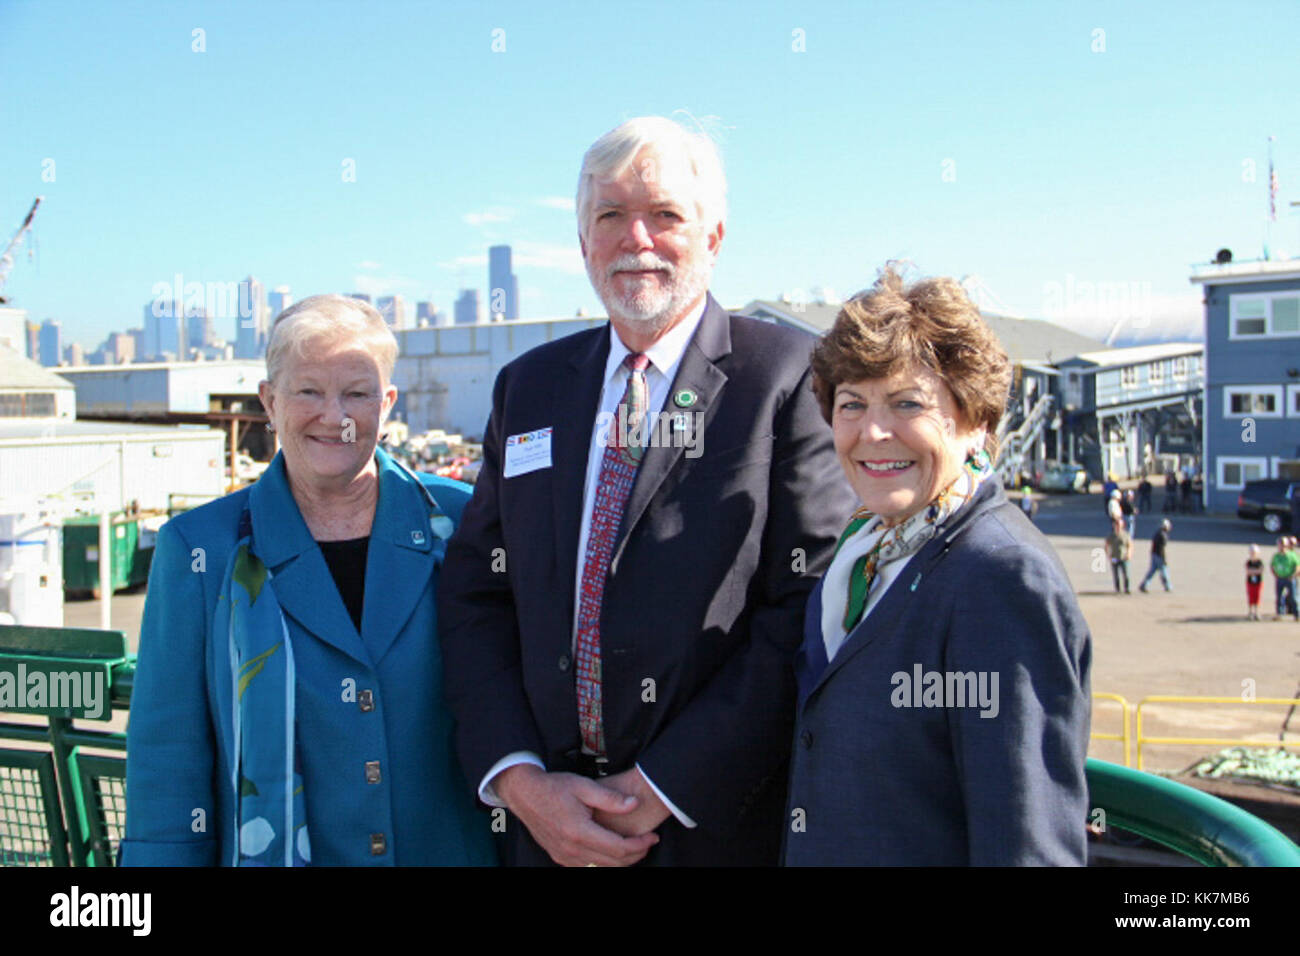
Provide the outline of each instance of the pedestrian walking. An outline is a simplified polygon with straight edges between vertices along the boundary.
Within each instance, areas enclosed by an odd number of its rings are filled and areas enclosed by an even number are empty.
[[[1023,487],[1020,505],[1021,509],[1027,518],[1033,521],[1036,515],[1038,508],[1038,504],[1032,494],[1030,485],[1027,482]]]
[[[1122,495],[1120,500],[1121,510],[1126,526],[1127,532],[1130,538],[1135,537],[1135,521],[1138,509],[1134,491],[1130,489]]]
[[[1300,620],[1300,614],[1297,610],[1296,595],[1295,591],[1298,560],[1296,552],[1287,536],[1277,538],[1277,549],[1270,561],[1270,568],[1275,578],[1275,620],[1280,620],[1285,612]]]
[[[1112,531],[1105,541],[1106,552],[1109,559],[1116,593],[1131,594],[1128,568],[1132,553],[1132,538],[1125,530],[1121,521],[1112,522]]]
[[[1111,523],[1124,520],[1122,504],[1122,492],[1117,488],[1111,491],[1106,501],[1107,520]]]
[[[1172,527],[1170,519],[1163,519],[1160,527],[1152,538],[1151,551],[1151,562],[1149,570],[1139,586],[1139,590],[1146,594],[1148,581],[1158,573],[1166,592],[1172,592],[1166,552],[1169,536]]]
[[[1143,512],[1150,511],[1152,506],[1153,486],[1148,476],[1144,474],[1138,486],[1137,493],[1137,504],[1139,512]]]
[[[1260,556],[1260,549],[1258,545],[1251,544],[1248,559],[1246,563],[1246,588],[1248,600],[1248,620],[1259,620],[1259,598],[1262,584],[1263,562]]]

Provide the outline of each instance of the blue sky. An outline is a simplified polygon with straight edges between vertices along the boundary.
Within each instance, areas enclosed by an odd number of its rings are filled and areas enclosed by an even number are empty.
[[[458,287],[487,288],[486,247],[498,241],[513,244],[524,318],[603,312],[581,268],[571,204],[580,156],[592,140],[627,117],[685,110],[715,126],[729,177],[730,220],[712,289],[726,305],[826,286],[844,296],[869,284],[884,260],[908,257],[922,274],[978,275],[1009,311],[1103,333],[1119,318],[1159,335],[1167,318],[1196,320],[1200,292],[1187,281],[1189,266],[1227,245],[1241,258],[1258,258],[1265,236],[1268,135],[1273,135],[1281,190],[1272,247],[1300,256],[1300,144],[1299,4],[1253,0],[1236,3],[959,2],[625,2],[604,6],[587,2],[157,3],[0,0],[0,230],[6,242],[37,194],[47,197],[36,219],[35,259],[23,251],[4,290],[12,304],[63,322],[65,336],[93,348],[107,332],[135,326],[156,282],[229,282],[253,273],[269,288],[287,283],[296,297],[327,291],[395,292],[450,308]],[[218,320],[218,333],[233,339],[234,318]],[[355,182],[344,182],[345,161],[355,161]]]

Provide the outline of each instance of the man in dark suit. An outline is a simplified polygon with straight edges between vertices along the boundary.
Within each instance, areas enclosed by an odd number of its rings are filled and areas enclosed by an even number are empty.
[[[709,138],[660,117],[626,122],[597,141],[585,156],[576,201],[581,248],[594,286],[609,311],[610,324],[537,347],[502,370],[496,382],[478,485],[449,551],[439,591],[446,688],[466,772],[484,802],[508,808],[507,861],[526,864],[776,864],[780,850],[794,694],[791,660],[800,641],[804,604],[853,505],[810,388],[808,362],[813,339],[805,333],[726,313],[706,292],[725,228],[725,180]]]

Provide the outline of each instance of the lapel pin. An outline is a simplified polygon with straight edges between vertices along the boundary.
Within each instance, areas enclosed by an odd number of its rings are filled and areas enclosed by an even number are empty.
[[[698,396],[694,390],[688,388],[677,391],[674,396],[674,403],[680,408],[690,408],[696,403]]]
[[[423,532],[419,530],[412,530],[411,533],[412,544],[423,544],[425,540],[425,536]]]
[[[915,578],[910,587],[910,591],[915,592],[920,581],[922,576],[921,573],[918,573]]]

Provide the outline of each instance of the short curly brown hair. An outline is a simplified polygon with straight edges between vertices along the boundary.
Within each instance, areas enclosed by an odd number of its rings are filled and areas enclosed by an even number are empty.
[[[885,377],[911,367],[926,366],[942,379],[952,394],[967,426],[986,428],[985,448],[994,460],[998,451],[996,432],[1007,405],[1012,377],[1009,359],[1000,342],[980,317],[979,310],[956,280],[946,277],[927,278],[906,286],[896,262],[888,262],[874,285],[845,302],[831,330],[819,341],[812,354],[813,388],[825,420],[830,424],[835,391],[841,384]]]

